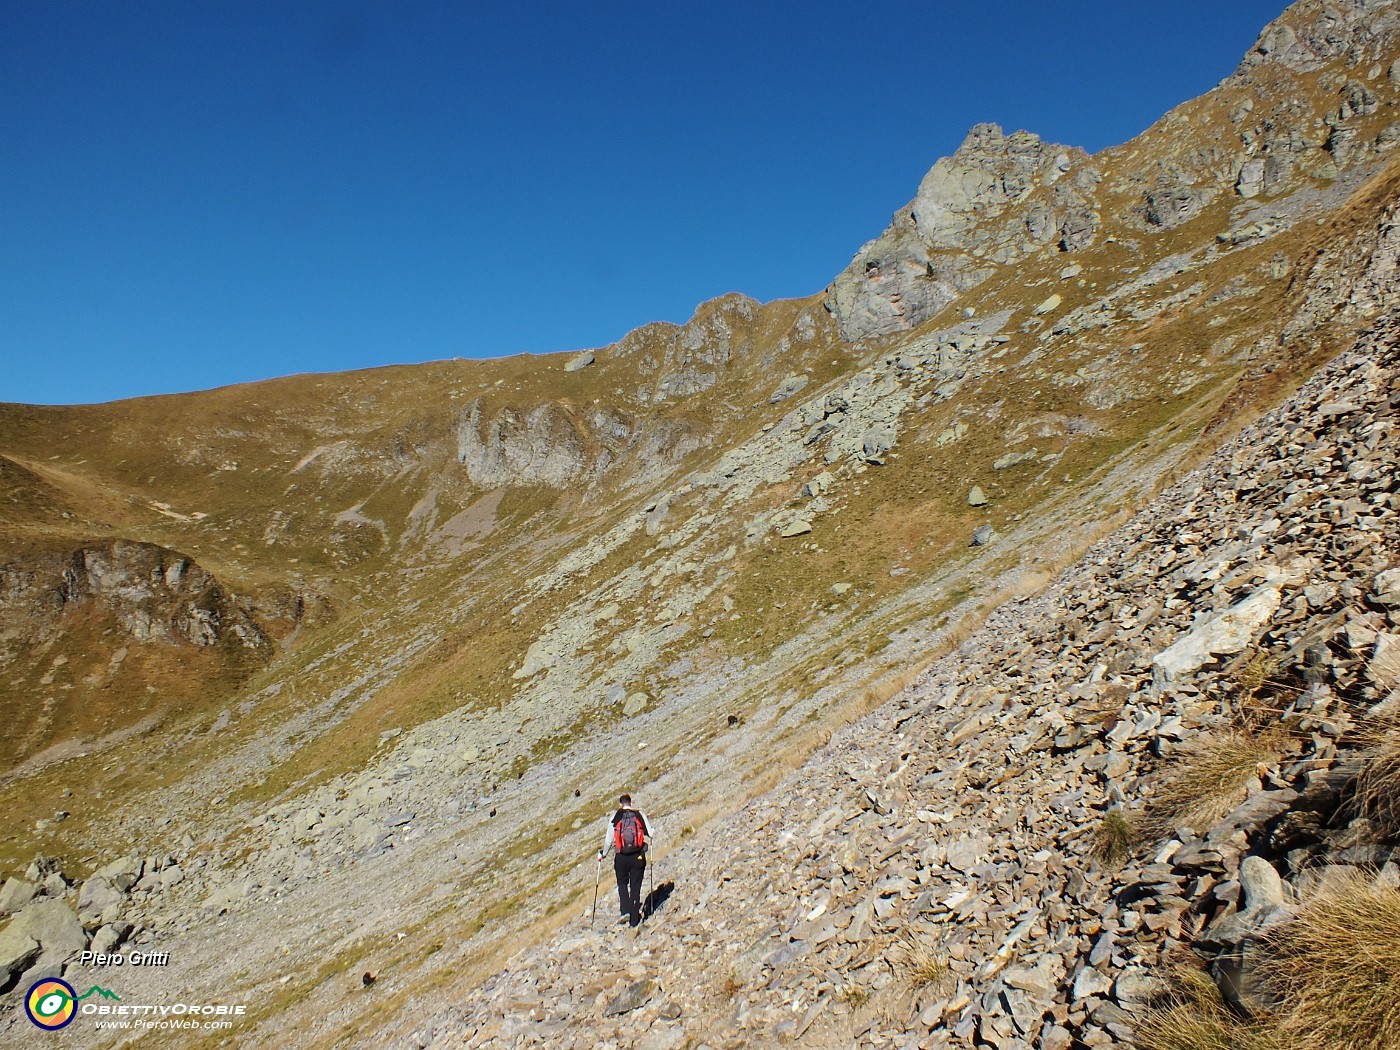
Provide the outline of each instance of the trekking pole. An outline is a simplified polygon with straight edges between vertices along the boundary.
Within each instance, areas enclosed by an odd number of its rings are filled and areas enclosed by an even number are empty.
[[[600,855],[597,864],[597,872],[595,876],[595,887],[590,924],[590,930],[596,927],[596,913],[598,893],[601,876],[601,871],[602,859]]]
[[[649,859],[647,865],[647,874],[649,885],[649,890],[647,898],[647,919],[654,913],[656,904],[655,895],[654,872],[654,861]]]

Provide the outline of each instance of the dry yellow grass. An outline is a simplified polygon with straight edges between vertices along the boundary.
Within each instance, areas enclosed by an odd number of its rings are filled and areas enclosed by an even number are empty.
[[[1357,814],[1368,818],[1388,835],[1400,835],[1400,720],[1392,718],[1374,720],[1362,726],[1351,739],[1362,746],[1362,767],[1356,781],[1354,803]]]
[[[1245,1019],[1226,1005],[1209,975],[1197,969],[1176,972],[1170,1002],[1150,1012],[1137,1024],[1136,1045],[1141,1050],[1391,1050],[1400,1045],[1400,891],[1378,884],[1365,874],[1353,872],[1329,877],[1292,920],[1271,930],[1265,941],[1261,973],[1270,995],[1281,1005],[1273,1015]]]
[[[1136,820],[1113,808],[1106,813],[1096,829],[1091,847],[1091,855],[1103,864],[1118,864],[1127,858],[1141,837],[1141,831]]]
[[[1261,720],[1276,715],[1278,708],[1268,702],[1258,703],[1261,691],[1268,687],[1274,691],[1286,688],[1290,684],[1279,676],[1284,664],[1281,658],[1268,652],[1255,652],[1230,675],[1235,687],[1234,706],[1235,718],[1242,724],[1253,728],[1258,726]]]
[[[939,990],[947,984],[951,975],[949,967],[931,944],[912,936],[907,935],[891,946],[886,957],[899,980],[909,988],[916,991],[928,988]]]
[[[856,1009],[863,1007],[870,1003],[873,994],[869,988],[859,985],[849,985],[841,992],[841,1000]]]
[[[1205,737],[1192,747],[1181,752],[1159,786],[1147,813],[1147,828],[1153,834],[1166,834],[1179,827],[1188,827],[1202,835],[1244,800],[1248,781],[1277,760],[1287,747],[1288,738],[1281,730],[1251,731],[1235,729]]]
[[[1391,1050],[1400,1045],[1400,891],[1374,883],[1367,875],[1353,872],[1330,877],[1313,897],[1302,906],[1294,920],[1276,929],[1268,939],[1268,955],[1264,973],[1284,1005],[1275,1021],[1282,1043],[1294,1050]]]
[[[1243,1019],[1226,1005],[1210,975],[1199,969],[1182,969],[1172,975],[1172,991],[1168,1003],[1148,1013],[1137,1025],[1135,1045],[1140,1050],[1283,1050],[1264,1028]]]

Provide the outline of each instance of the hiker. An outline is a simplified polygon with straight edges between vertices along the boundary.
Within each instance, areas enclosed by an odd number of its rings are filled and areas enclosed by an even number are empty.
[[[630,795],[624,794],[619,797],[619,808],[609,819],[602,848],[597,856],[600,866],[610,849],[614,854],[614,868],[618,891],[621,916],[617,922],[627,922],[635,928],[641,921],[642,898],[641,894],[646,866],[646,850],[652,839],[650,825],[642,812],[633,806]]]

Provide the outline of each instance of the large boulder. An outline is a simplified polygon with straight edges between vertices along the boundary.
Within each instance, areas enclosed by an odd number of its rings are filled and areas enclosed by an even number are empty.
[[[1240,882],[1244,898],[1244,910],[1218,920],[1205,932],[1210,941],[1227,949],[1213,964],[1213,973],[1222,994],[1228,1002],[1248,1012],[1266,1010],[1271,1001],[1261,969],[1263,953],[1258,940],[1270,928],[1293,917],[1293,910],[1279,874],[1269,862],[1257,856],[1248,856],[1241,865]]]
[[[1175,681],[1193,673],[1215,656],[1241,652],[1251,641],[1257,632],[1270,620],[1281,604],[1281,589],[1276,586],[1266,586],[1190,631],[1152,659],[1154,674],[1161,682]]]
[[[23,972],[40,955],[41,947],[35,939],[11,923],[0,934],[0,992],[10,988],[16,975]]]
[[[585,368],[594,363],[595,359],[595,352],[592,350],[585,350],[577,353],[571,357],[564,365],[564,372],[576,372]]]
[[[118,859],[97,870],[96,875],[102,877],[116,889],[124,893],[132,888],[141,877],[144,867],[143,860],[137,855],[133,854]]]
[[[20,878],[9,878],[0,889],[0,916],[14,914],[30,903],[39,894],[39,888],[36,884]]]
[[[117,922],[102,926],[94,935],[90,947],[93,952],[101,954],[111,954],[129,936],[133,928],[130,922]]]
[[[109,912],[119,908],[123,900],[123,894],[100,874],[95,874],[82,884],[79,892],[78,905],[78,914],[88,917],[99,916],[106,917]]]
[[[63,900],[42,900],[30,904],[11,921],[11,928],[37,941],[46,954],[57,953],[66,955],[83,950],[88,944],[87,935],[73,910]]]

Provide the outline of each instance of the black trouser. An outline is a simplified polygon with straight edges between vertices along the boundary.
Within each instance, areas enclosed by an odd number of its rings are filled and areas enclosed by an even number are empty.
[[[616,853],[614,859],[614,865],[621,915],[629,919],[631,925],[636,926],[641,922],[642,890],[646,863],[645,853],[631,854]]]

